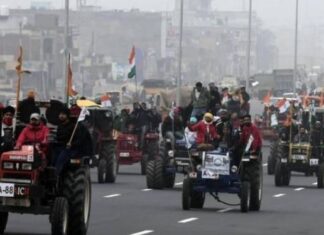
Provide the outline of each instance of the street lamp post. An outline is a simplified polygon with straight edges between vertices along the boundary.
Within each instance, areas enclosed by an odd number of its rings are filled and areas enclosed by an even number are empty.
[[[184,8],[184,0],[181,0],[180,3],[180,23],[179,27],[180,29],[179,42],[179,46],[178,71],[177,81],[176,100],[176,105],[179,106],[180,106],[181,96],[180,92],[182,73],[182,53],[183,35],[183,26]]]
[[[295,29],[295,41],[294,58],[294,65],[293,82],[293,92],[296,93],[296,84],[297,80],[298,62],[298,32],[299,14],[299,0],[296,0],[296,12]]]
[[[249,15],[248,36],[248,40],[247,57],[247,69],[245,85],[248,92],[249,90],[249,83],[250,73],[251,49],[251,45],[252,27],[252,0],[249,0]]]
[[[68,48],[69,40],[69,0],[65,0],[65,39],[65,46],[64,50],[65,54],[65,69],[64,78],[66,79],[63,79],[65,86],[65,92],[66,104],[69,105],[68,82],[68,76],[69,52],[69,46]]]

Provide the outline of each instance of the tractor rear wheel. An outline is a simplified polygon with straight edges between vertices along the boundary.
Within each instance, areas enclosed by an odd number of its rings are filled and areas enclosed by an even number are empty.
[[[63,182],[63,193],[64,197],[69,201],[69,206],[68,235],[86,235],[88,229],[89,221],[91,206],[91,188],[90,171],[88,167],[81,167],[74,170],[69,170],[65,175]]]
[[[164,187],[164,163],[162,159],[161,158],[157,158],[157,159],[149,161],[147,164],[146,173],[147,186],[148,188],[157,189],[163,189]]]
[[[69,212],[69,208],[67,199],[63,197],[59,197],[55,199],[53,207],[51,213],[51,218],[50,216],[51,223],[52,229],[51,227],[52,233],[52,235],[67,235],[68,226]]]
[[[100,159],[104,159],[106,162],[106,170],[105,175],[106,175],[104,180],[108,183],[113,183],[116,181],[118,169],[118,163],[117,158],[115,152],[115,146],[113,143],[107,142],[103,142],[100,150],[100,154],[99,155]]]
[[[318,170],[317,179],[317,187],[319,188],[323,188],[324,186],[324,163],[321,163]]]
[[[8,220],[9,214],[8,212],[0,212],[0,234],[4,234],[4,232],[6,228]]]
[[[250,183],[247,181],[243,181],[241,185],[240,200],[241,198],[240,204],[241,212],[245,213],[248,212],[250,205]]]

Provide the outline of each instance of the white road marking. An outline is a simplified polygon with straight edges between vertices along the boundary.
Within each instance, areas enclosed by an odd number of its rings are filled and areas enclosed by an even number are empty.
[[[219,213],[223,213],[233,210],[233,208],[225,208],[227,209],[223,209],[218,211]]]
[[[149,234],[154,232],[154,230],[145,230],[140,232],[129,234],[132,235],[142,235]]]
[[[268,163],[264,163],[263,166],[264,167],[268,166]]]
[[[306,188],[301,188],[303,187],[294,189],[296,191],[301,191],[305,189]]]
[[[315,183],[312,183],[312,185],[317,185],[317,182],[313,182]]]
[[[105,198],[112,198],[117,197],[122,195],[120,194],[110,194],[112,195],[107,195],[103,197]]]
[[[284,193],[280,194],[277,194],[273,196],[273,197],[277,198],[285,196],[287,194],[282,194]]]
[[[183,182],[179,182],[174,184],[176,185],[174,186],[178,186],[183,185]]]
[[[152,189],[147,188],[145,189],[140,190],[144,192],[152,191]]]
[[[183,224],[188,223],[199,219],[197,217],[193,217],[191,218],[190,218],[178,221],[178,223],[179,223]]]

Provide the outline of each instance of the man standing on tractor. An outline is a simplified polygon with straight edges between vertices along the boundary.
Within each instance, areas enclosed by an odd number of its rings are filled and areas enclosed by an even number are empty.
[[[161,131],[162,129],[162,135],[164,139],[167,136],[177,136],[182,137],[184,132],[184,125],[181,117],[181,113],[180,108],[176,108],[172,111],[170,111],[169,115],[163,120]]]
[[[245,112],[245,114],[249,114],[250,112],[250,106],[249,102],[250,100],[250,96],[247,92],[245,87],[241,87],[240,91],[241,99],[241,106],[242,112]]]
[[[32,113],[30,117],[30,124],[26,126],[20,134],[18,139],[16,143],[15,149],[20,149],[22,145],[27,143],[36,144],[40,144],[47,145],[48,141],[49,129],[41,123],[41,118],[40,114],[36,113]]]
[[[210,103],[209,108],[213,114],[214,115],[216,115],[217,111],[220,109],[221,105],[221,99],[220,94],[218,90],[218,87],[215,86],[215,83],[210,83],[209,85],[210,99]]]
[[[3,113],[2,119],[0,123],[0,154],[6,151],[12,150],[14,146],[14,131],[13,118],[15,113],[15,109],[11,106],[6,106],[8,107],[4,108],[2,113]]]
[[[202,83],[201,82],[197,82],[196,85],[191,94],[191,101],[193,106],[193,110],[191,116],[196,118],[199,119],[203,116],[206,111],[207,113],[210,103],[210,95],[207,89],[203,87]]]
[[[140,139],[140,147],[143,148],[144,146],[144,141],[145,133],[146,133],[148,129],[149,123],[150,122],[147,110],[146,103],[143,102],[141,106],[138,102],[135,102],[133,105],[133,110],[130,116],[130,123],[134,125],[135,127],[135,133],[139,135]]]
[[[70,111],[68,108],[64,108],[60,111],[59,116],[60,123],[58,126],[56,136],[57,145],[54,150],[54,157],[52,160],[52,164],[56,169],[56,174],[59,176],[65,165],[70,159],[73,156],[80,154],[82,154],[82,156],[91,155],[92,150],[92,146],[91,139],[88,138],[90,135],[87,129],[80,122],[76,124],[70,118]],[[73,136],[73,132],[76,127],[74,135]]]
[[[249,150],[251,155],[258,155],[261,153],[262,143],[262,139],[259,131],[257,127],[253,124],[252,125],[251,115],[248,114],[243,117],[243,127],[240,142],[241,145],[246,147],[251,139],[252,141],[252,142]]]

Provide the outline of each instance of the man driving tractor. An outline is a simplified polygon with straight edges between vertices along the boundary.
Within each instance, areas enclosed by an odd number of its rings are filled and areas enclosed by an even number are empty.
[[[32,113],[30,117],[30,121],[29,125],[26,126],[20,134],[15,146],[15,149],[20,149],[24,143],[25,144],[29,143],[36,144],[40,144],[47,145],[48,141],[49,129],[41,123],[41,118],[40,114],[36,113]]]

